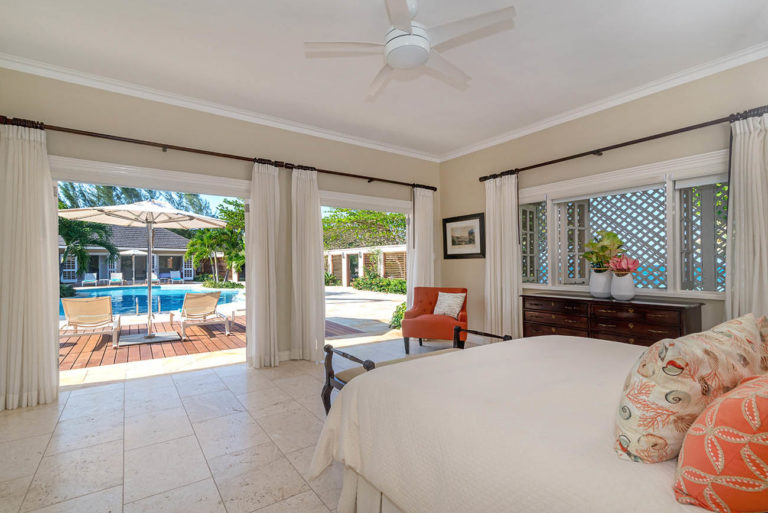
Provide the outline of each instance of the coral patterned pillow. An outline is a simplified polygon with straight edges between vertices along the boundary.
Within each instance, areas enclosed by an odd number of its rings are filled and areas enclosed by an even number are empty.
[[[674,489],[678,502],[695,505],[717,512],[740,513],[768,511],[768,376],[760,376],[747,381],[708,406],[696,420],[687,433],[680,453]]]
[[[661,462],[677,456],[687,430],[702,411],[715,399],[734,388],[743,378],[763,373],[761,361],[768,362],[760,336],[756,320],[752,313],[717,326],[706,332],[688,335],[677,339],[664,339],[650,346],[633,367],[626,380],[616,419],[616,450],[622,458],[649,463]]]
[[[768,317],[762,316],[758,321],[758,326],[762,339],[763,344],[768,348]]]

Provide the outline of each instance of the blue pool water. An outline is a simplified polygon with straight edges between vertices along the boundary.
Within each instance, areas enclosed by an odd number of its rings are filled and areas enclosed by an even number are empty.
[[[78,291],[76,297],[88,297],[107,296],[111,297],[113,313],[130,315],[136,312],[135,302],[138,297],[139,313],[147,314],[147,286],[115,286],[106,288],[95,288]],[[154,313],[158,311],[158,299],[163,312],[177,311],[181,309],[185,293],[190,292],[212,291],[199,287],[165,286],[152,285],[152,305]],[[237,301],[244,301],[244,296],[237,298],[240,293],[244,294],[244,289],[223,289],[218,304],[231,303]],[[64,317],[63,307],[60,300],[60,317]]]

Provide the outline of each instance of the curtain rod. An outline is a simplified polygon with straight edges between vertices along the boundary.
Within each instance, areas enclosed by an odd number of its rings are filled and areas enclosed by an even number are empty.
[[[761,115],[768,114],[768,105],[739,113],[684,127],[624,142],[547,161],[519,168],[512,169],[505,171],[480,177],[478,181],[482,182],[504,176],[516,174],[525,171],[567,161],[592,155],[600,156],[607,151],[617,149],[636,144],[666,137],[715,125],[727,122],[731,122]]]
[[[46,123],[17,118],[11,118],[0,115],[0,124],[21,126],[32,128],[66,133],[135,144],[160,148],[164,151],[172,150],[210,156],[271,165],[279,168],[315,171],[319,173],[365,180],[369,182],[378,182],[437,191],[437,187],[416,183],[410,183],[394,180],[318,168],[281,161],[276,161],[264,158],[242,156],[176,145],[138,139],[71,128],[44,124]]]

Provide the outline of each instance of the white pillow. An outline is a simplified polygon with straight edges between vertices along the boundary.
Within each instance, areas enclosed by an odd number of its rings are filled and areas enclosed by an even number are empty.
[[[462,308],[466,295],[465,293],[451,293],[439,292],[437,301],[433,313],[436,315],[446,315],[454,318],[458,318],[458,315]]]

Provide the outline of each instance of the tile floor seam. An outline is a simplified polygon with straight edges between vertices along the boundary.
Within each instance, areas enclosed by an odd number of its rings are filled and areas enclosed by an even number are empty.
[[[120,506],[121,513],[125,510],[125,488],[126,466],[126,423],[126,402],[127,396],[126,388],[127,387],[123,386],[123,441],[122,470],[121,502],[121,508]]]
[[[123,503],[123,510],[126,505],[134,504],[138,502],[143,501],[150,498],[169,493],[180,489],[189,486],[201,483],[210,479],[213,481],[213,477],[211,476],[206,478],[184,484],[170,489],[158,492],[148,496],[139,498],[127,503]],[[34,513],[33,511],[28,513]]]
[[[250,411],[246,409],[246,411],[251,418],[262,430],[270,440],[272,444],[274,444],[278,451],[282,456],[297,473],[307,487],[314,493],[314,490],[309,483],[293,464],[288,457],[286,452],[284,452],[258,420],[258,419],[253,416]],[[284,498],[279,502],[281,502],[300,494],[305,492],[299,492]],[[251,513],[258,511],[254,509]],[[263,507],[258,509],[264,509]],[[225,508],[226,510],[226,503]]]
[[[72,393],[68,394],[63,406],[59,412],[52,430],[45,448],[42,453],[41,457],[36,466],[29,483],[26,488],[24,496],[16,512],[21,512],[23,506],[26,501],[33,482],[39,470],[46,453],[50,445],[57,426],[58,426],[62,415],[71,396]]]
[[[89,491],[85,493],[67,498],[59,501],[44,505],[38,508],[31,510],[25,513],[35,513],[43,509],[49,508],[66,502],[73,501],[77,499],[98,493],[105,491],[120,485],[113,485],[115,484],[94,490]],[[23,502],[22,505],[23,508]]]

